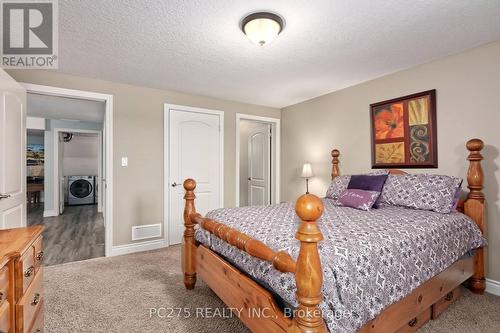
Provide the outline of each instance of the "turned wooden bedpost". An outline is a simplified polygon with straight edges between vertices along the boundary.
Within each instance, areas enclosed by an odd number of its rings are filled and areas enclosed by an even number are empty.
[[[484,144],[482,140],[478,139],[472,139],[467,142],[466,146],[470,153],[467,159],[470,161],[467,177],[469,192],[466,200],[464,204],[464,213],[473,219],[484,234],[486,230],[485,219],[485,199],[483,191],[484,176],[481,164],[483,157],[481,154]],[[479,294],[483,294],[485,290],[485,271],[484,248],[479,248],[475,250],[474,266],[475,264],[475,272],[469,281],[469,287],[472,292]]]
[[[186,179],[183,184],[185,191],[185,196],[184,223],[185,227],[181,251],[182,251],[182,267],[184,275],[184,282],[186,289],[194,289],[196,281],[196,270],[195,266],[196,248],[194,233],[194,229],[195,223],[191,220],[190,215],[196,213],[195,209],[194,200],[196,197],[193,190],[196,188],[196,182],[192,179]]]
[[[331,178],[332,180],[340,175],[339,162],[339,157],[340,153],[338,149],[334,149],[331,151],[332,161],[332,169]]]
[[[293,325],[288,332],[297,332],[322,333],[327,331],[319,305],[323,297],[321,292],[323,279],[322,274],[322,270],[318,248],[318,242],[324,238],[317,225],[317,221],[323,213],[323,203],[317,196],[310,194],[303,194],[297,201],[295,207],[296,212],[301,221],[296,237],[301,243],[300,248],[295,275],[297,288],[296,297],[299,304],[296,310]]]

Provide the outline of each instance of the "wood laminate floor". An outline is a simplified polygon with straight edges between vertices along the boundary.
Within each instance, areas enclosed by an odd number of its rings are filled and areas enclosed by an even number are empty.
[[[63,214],[56,217],[43,217],[43,204],[38,207],[33,207],[28,210],[27,225],[44,225],[45,229],[43,233],[44,251],[44,265],[47,266],[69,262],[78,261],[92,258],[103,257],[105,252],[104,248],[105,232],[103,214],[97,212],[97,205],[67,206]]]

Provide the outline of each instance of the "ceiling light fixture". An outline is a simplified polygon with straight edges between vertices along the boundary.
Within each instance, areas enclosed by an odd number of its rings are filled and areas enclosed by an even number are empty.
[[[284,26],[284,22],[283,18],[276,14],[268,12],[259,12],[250,14],[243,18],[241,25],[242,30],[252,42],[260,46],[266,45],[272,42],[278,35],[282,31]]]

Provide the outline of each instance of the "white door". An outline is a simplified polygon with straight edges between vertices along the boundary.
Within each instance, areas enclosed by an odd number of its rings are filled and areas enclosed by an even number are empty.
[[[165,117],[169,117],[169,132],[168,136],[169,148],[168,176],[169,200],[169,244],[176,244],[181,242],[184,229],[183,215],[184,205],[184,194],[183,181],[188,178],[194,179],[197,184],[195,192],[196,196],[195,205],[196,211],[203,215],[211,210],[222,207],[221,196],[221,188],[223,141],[223,115],[218,113],[204,113],[201,108],[194,112],[192,108],[174,107],[166,107]]]
[[[64,143],[61,137],[62,131],[58,136],[58,161],[57,159],[58,167],[59,188],[58,209],[59,209],[58,214],[63,214],[64,212],[65,204],[64,206],[65,201],[65,197],[66,191],[64,172],[63,168],[64,148]]]
[[[26,123],[26,91],[2,69],[0,69],[0,229],[19,227],[26,226]]]
[[[270,204],[270,183],[271,169],[270,165],[271,143],[271,124],[264,124],[261,127],[251,132],[248,138],[248,205],[265,205]]]

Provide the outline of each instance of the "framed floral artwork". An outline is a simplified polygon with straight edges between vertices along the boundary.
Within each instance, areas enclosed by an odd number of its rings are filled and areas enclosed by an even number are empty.
[[[436,103],[436,90],[427,91],[377,103],[370,105],[370,111],[372,135],[372,168],[437,168]]]

